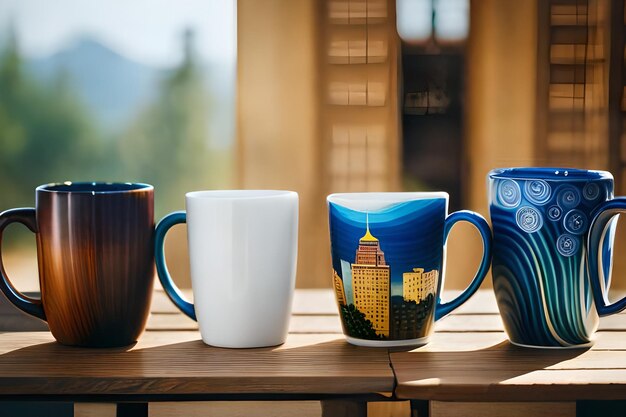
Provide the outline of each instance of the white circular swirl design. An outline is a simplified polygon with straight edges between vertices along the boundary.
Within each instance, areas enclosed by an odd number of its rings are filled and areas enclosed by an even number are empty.
[[[564,227],[568,232],[573,234],[580,235],[586,232],[588,225],[588,220],[586,215],[582,211],[578,210],[572,210],[565,214],[563,222]]]
[[[532,233],[538,231],[542,227],[543,223],[543,218],[541,214],[538,210],[533,207],[528,206],[524,206],[519,209],[516,214],[516,222],[519,228],[524,231],[528,233]]]
[[[590,201],[594,201],[595,200],[599,197],[600,193],[600,188],[598,184],[591,182],[585,185],[583,189],[583,196],[586,200]]]
[[[499,183],[497,191],[498,200],[502,206],[509,208],[514,208],[518,206],[521,201],[521,191],[519,186],[517,182],[510,180],[504,180]]]
[[[566,209],[570,209],[575,207],[579,204],[581,200],[581,196],[579,190],[575,187],[570,185],[566,185],[559,190],[557,198],[557,201],[560,206]]]
[[[552,192],[550,185],[546,181],[542,180],[530,180],[525,182],[524,187],[525,195],[528,200],[533,203],[538,205],[542,205],[548,202],[551,196]]]
[[[548,208],[547,211],[548,218],[553,221],[558,221],[561,217],[562,213],[562,209],[558,206],[557,205],[553,205]]]
[[[574,236],[567,234],[563,234],[557,239],[556,246],[558,252],[565,257],[569,257],[575,255],[579,247],[579,240]]]

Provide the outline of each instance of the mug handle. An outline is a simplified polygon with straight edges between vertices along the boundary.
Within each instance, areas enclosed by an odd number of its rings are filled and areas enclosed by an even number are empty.
[[[1,250],[3,233],[6,227],[12,223],[20,223],[26,226],[32,233],[37,233],[36,209],[32,208],[18,208],[5,211],[0,214],[0,288],[7,298],[11,302],[19,309],[39,319],[46,321],[46,317],[41,300],[33,299],[19,292],[11,283],[6,272],[2,259]]]
[[[626,211],[626,197],[619,197],[612,200],[607,200],[598,207],[591,223],[588,239],[588,271],[593,294],[597,312],[600,316],[604,316],[620,312],[626,308],[626,296],[613,304],[609,301],[608,296],[611,280],[611,261],[610,251],[613,245],[613,241],[612,236],[606,241],[607,233],[615,234],[614,221],[619,214]],[[605,276],[605,271],[609,271],[609,276]]]
[[[197,321],[194,304],[186,300],[183,294],[173,281],[167,268],[164,251],[164,246],[165,236],[171,227],[177,224],[186,223],[186,211],[177,211],[166,215],[158,224],[155,231],[155,260],[158,277],[166,293],[173,303],[185,314],[192,319]]]
[[[443,303],[441,301],[440,295],[443,290],[443,276],[439,278],[440,284],[439,294],[435,309],[435,320],[441,319],[468,300],[478,289],[483,281],[489,269],[489,265],[491,260],[492,240],[491,230],[486,220],[480,214],[467,210],[461,210],[451,214],[445,219],[444,226],[444,246],[446,243],[450,232],[455,223],[462,221],[467,221],[476,227],[481,236],[483,244],[483,256],[478,271],[466,289],[458,296],[453,300]]]

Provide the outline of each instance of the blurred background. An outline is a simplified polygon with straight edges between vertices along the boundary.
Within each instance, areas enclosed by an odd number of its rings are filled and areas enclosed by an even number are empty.
[[[156,185],[156,216],[184,208],[184,192],[220,188],[275,188],[296,190],[300,195],[299,287],[331,287],[331,276],[325,196],[331,192],[444,190],[450,193],[450,210],[471,209],[487,216],[486,173],[494,167],[539,165],[607,169],[615,175],[617,195],[624,191],[624,65],[624,0],[296,0],[77,1],[1,0],[0,5],[0,210],[34,204],[34,188],[42,183],[70,180],[141,181]],[[448,247],[447,288],[463,288],[473,275],[481,252],[480,240],[472,227],[461,225],[454,229]],[[5,238],[7,270],[28,289],[37,289],[34,237],[13,225]],[[167,255],[174,276],[182,286],[189,285],[184,226],[179,226],[168,240]],[[623,257],[616,257],[616,270],[624,272]]]
[[[230,188],[234,186],[236,51],[236,5],[234,0],[186,0],[179,3],[167,0],[105,1],[61,0],[53,4],[38,0],[1,0],[0,9],[0,209],[34,205],[34,188],[39,184],[62,181],[139,181],[155,185],[156,220],[170,211],[184,209],[184,192],[201,189]],[[5,257],[10,274],[30,289],[37,289],[36,255],[33,236],[21,226],[11,226],[6,238]],[[177,230],[172,247],[184,247],[172,252],[172,263],[184,283],[188,283],[185,231]]]

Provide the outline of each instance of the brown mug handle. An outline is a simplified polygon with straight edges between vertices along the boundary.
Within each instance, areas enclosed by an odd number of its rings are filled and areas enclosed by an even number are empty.
[[[40,319],[45,321],[46,317],[41,300],[33,299],[19,292],[12,284],[9,280],[2,260],[2,239],[4,230],[9,224],[17,222],[23,224],[34,233],[37,233],[36,209],[32,208],[18,208],[5,211],[0,214],[0,289],[5,295],[16,307],[25,312]]]

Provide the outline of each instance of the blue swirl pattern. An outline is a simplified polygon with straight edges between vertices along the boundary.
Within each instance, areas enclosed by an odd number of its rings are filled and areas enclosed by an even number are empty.
[[[587,217],[581,210],[574,209],[568,212],[564,217],[563,223],[566,230],[570,233],[577,235],[581,235],[587,232],[589,224]]]
[[[582,193],[584,198],[589,201],[594,201],[598,199],[600,195],[600,188],[597,184],[593,182],[590,182],[585,185],[583,189],[583,193]]]
[[[560,254],[566,257],[574,256],[578,250],[580,245],[579,241],[576,237],[566,234],[562,234],[557,240],[557,249]]]
[[[508,180],[502,180],[498,185],[498,189],[497,196],[500,203],[503,207],[513,208],[518,206],[521,200],[521,191],[519,186],[516,181]]]
[[[553,221],[558,221],[561,217],[562,213],[562,209],[558,206],[557,205],[553,205],[548,208],[547,215],[548,213],[548,218]]]
[[[558,193],[557,202],[562,208],[566,209],[570,209],[576,207],[580,203],[581,199],[581,193],[579,189],[572,185],[568,184],[569,185],[562,186]]]
[[[538,210],[533,207],[528,206],[524,206],[517,211],[516,216],[516,221],[519,228],[528,233],[533,233],[537,231],[542,228],[543,222],[543,218],[541,214]]]
[[[538,205],[542,205],[548,202],[550,198],[551,194],[551,187],[546,181],[542,180],[528,180],[530,181],[525,181],[525,185],[524,189],[526,198],[531,202]]]
[[[560,178],[553,180],[547,175],[543,178],[509,178],[494,171],[490,176],[490,209],[494,238],[492,269],[494,289],[505,328],[512,342],[525,345],[559,347],[589,344],[598,324],[598,316],[594,307],[586,265],[586,238],[591,211],[612,194],[613,181],[605,178],[586,181]],[[502,194],[505,190],[525,190],[514,206],[503,203],[514,200]]]

